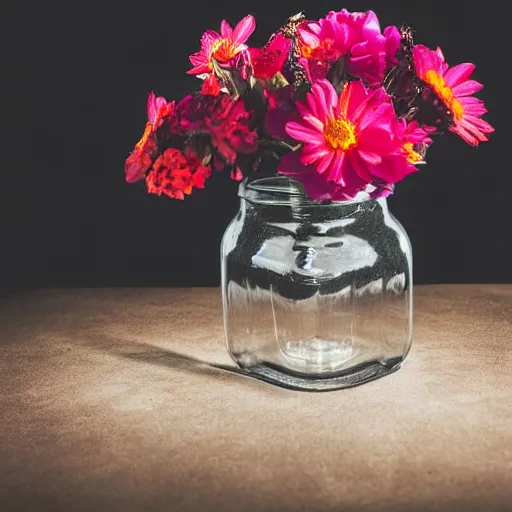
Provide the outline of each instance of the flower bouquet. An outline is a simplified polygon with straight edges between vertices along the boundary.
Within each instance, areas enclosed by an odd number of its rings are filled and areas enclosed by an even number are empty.
[[[196,188],[203,188],[213,170],[227,172],[236,180],[275,173],[285,175],[302,184],[310,199],[336,201],[352,199],[360,193],[374,198],[390,195],[397,183],[424,163],[426,151],[436,135],[451,131],[476,147],[494,129],[480,117],[486,112],[483,102],[472,95],[484,86],[469,78],[476,66],[467,63],[449,67],[440,48],[433,50],[413,42],[413,29],[390,26],[382,32],[375,12],[351,13],[343,9],[317,21],[309,21],[302,13],[292,17],[261,48],[248,46],[247,42],[256,26],[253,16],[246,16],[233,28],[223,20],[219,32],[207,30],[201,38],[200,51],[190,56],[192,68],[187,72],[202,79],[202,88],[178,102],[171,102],[150,92],[147,106],[148,120],[143,135],[125,164],[126,181],[133,182],[144,179],[150,193],[182,199]]]
[[[192,68],[187,72],[202,79],[201,89],[174,103],[150,93],[147,106],[148,120],[142,137],[126,161],[125,172],[128,183],[144,179],[149,193],[182,199],[196,188],[203,188],[214,172],[229,172],[232,178],[240,182],[241,210],[225,231],[221,247],[223,312],[228,351],[241,368],[277,385],[306,390],[324,390],[354,386],[396,371],[407,355],[412,341],[412,252],[406,232],[387,209],[386,197],[393,192],[395,184],[418,169],[436,136],[452,131],[473,147],[484,141],[494,129],[480,117],[487,112],[482,101],[472,96],[483,86],[470,78],[476,66],[467,63],[449,67],[440,49],[433,50],[414,42],[412,28],[381,27],[374,12],[352,13],[342,9],[314,22],[301,13],[292,17],[261,48],[246,44],[256,25],[253,16],[244,17],[234,28],[223,20],[219,32],[209,30],[202,35],[200,51],[190,57]]]

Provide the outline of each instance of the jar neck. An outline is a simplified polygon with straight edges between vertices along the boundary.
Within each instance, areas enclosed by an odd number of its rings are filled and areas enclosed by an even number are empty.
[[[251,183],[244,182],[240,185],[239,194],[241,201],[241,213],[257,215],[262,221],[273,222],[295,222],[308,223],[323,222],[353,217],[363,213],[367,214],[375,210],[387,212],[387,203],[385,198],[328,202],[314,201],[307,197],[301,185],[285,177],[259,179]]]

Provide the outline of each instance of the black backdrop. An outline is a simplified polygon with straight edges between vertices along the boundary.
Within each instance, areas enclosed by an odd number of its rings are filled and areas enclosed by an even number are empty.
[[[45,286],[161,285],[170,286],[218,285],[219,281],[219,244],[223,231],[238,208],[237,184],[217,173],[205,190],[196,192],[183,202],[146,194],[143,183],[129,185],[124,182],[123,162],[140,136],[145,122],[145,103],[150,88],[169,99],[178,99],[198,85],[198,79],[186,75],[189,55],[198,49],[199,39],[205,28],[217,29],[222,18],[234,23],[249,12],[255,15],[259,26],[251,41],[259,45],[290,15],[304,9],[310,18],[318,18],[330,9],[375,10],[383,25],[408,23],[417,30],[416,41],[432,46],[441,45],[449,63],[472,61],[478,66],[474,77],[487,85],[480,95],[489,108],[488,120],[497,128],[491,142],[475,150],[450,133],[437,141],[428,154],[429,164],[400,184],[389,205],[409,233],[415,250],[414,270],[416,283],[457,282],[511,282],[510,221],[509,198],[512,182],[507,155],[505,117],[509,105],[503,100],[507,82],[503,77],[509,47],[503,11],[495,8],[499,2],[485,2],[486,9],[469,7],[471,2],[386,1],[268,0],[229,2],[225,0],[110,2],[3,1],[0,16],[2,44],[2,123],[6,129],[2,138],[1,231],[2,235],[0,276],[2,292]]]

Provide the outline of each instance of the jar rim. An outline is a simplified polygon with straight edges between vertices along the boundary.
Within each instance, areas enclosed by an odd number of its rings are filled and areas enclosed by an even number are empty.
[[[240,184],[238,193],[239,197],[255,204],[278,206],[323,207],[329,207],[352,206],[364,203],[370,203],[382,200],[380,199],[372,199],[367,196],[341,201],[330,201],[314,200],[308,197],[302,184],[286,176],[275,176],[250,180],[246,178]]]

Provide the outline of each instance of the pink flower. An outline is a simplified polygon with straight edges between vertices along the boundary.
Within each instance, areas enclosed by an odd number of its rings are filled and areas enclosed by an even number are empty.
[[[309,198],[316,200],[320,200],[343,201],[352,199],[358,191],[363,189],[366,183],[361,179],[357,187],[350,191],[345,187],[340,186],[333,182],[325,180],[325,177],[310,168],[305,167],[301,160],[301,156],[300,151],[293,151],[282,158],[279,165],[279,173],[283,174],[294,180],[301,182]]]
[[[284,37],[281,33],[277,33],[264,48],[249,48],[249,52],[251,59],[252,68],[254,77],[264,79],[271,79],[276,73],[281,72],[286,61],[292,44],[292,40]]]
[[[253,16],[248,15],[239,22],[234,29],[224,19],[221,24],[221,33],[209,30],[204,33],[201,39],[201,50],[190,56],[190,61],[194,67],[186,73],[196,75],[211,74],[213,67],[212,58],[222,64],[228,63],[238,54],[247,48],[245,43],[255,29],[255,20]]]
[[[301,121],[291,121],[286,124],[286,133],[303,144],[299,154],[301,166],[293,171],[284,157],[278,172],[289,175],[293,172],[295,177],[304,183],[308,194],[315,198],[328,187],[337,187],[334,192],[338,196],[342,194],[351,198],[369,184],[389,184],[398,182],[416,169],[407,159],[407,155],[403,148],[404,141],[399,129],[391,100],[382,87],[371,90],[366,89],[361,80],[346,84],[339,98],[334,88],[327,80],[319,80],[313,86],[305,101],[296,103],[297,109],[301,117]]]
[[[434,51],[422,45],[416,45],[413,49],[413,56],[415,69],[419,78],[429,85],[438,98],[446,107],[453,118],[449,130],[457,134],[469,144],[476,146],[481,142],[488,141],[486,135],[493,132],[495,128],[479,117],[487,112],[482,101],[472,96],[475,93],[482,89],[483,85],[469,78],[476,67],[470,63],[464,63],[450,68],[446,62],[443,54],[440,48]]]
[[[370,85],[376,85],[381,83],[387,70],[396,64],[396,54],[400,44],[401,36],[397,28],[393,26],[387,27],[382,35],[377,15],[371,10],[365,13],[350,13],[344,9],[339,12],[331,12],[317,23],[308,22],[298,29],[301,43],[301,52],[312,81],[321,78],[325,78],[332,64],[344,56],[348,56],[347,65],[347,71],[354,76],[362,79]]]
[[[143,178],[146,172],[150,167],[157,152],[158,148],[156,137],[156,132],[163,123],[166,118],[172,117],[175,106],[174,102],[169,103],[162,97],[156,97],[153,91],[149,94],[147,105],[147,114],[148,118],[143,135],[126,161],[125,166],[125,173],[126,181],[130,183],[135,182]]]
[[[425,163],[424,156],[429,145],[433,142],[429,135],[436,131],[436,128],[427,126],[420,126],[416,120],[409,123],[404,119],[401,119],[397,124],[397,134],[402,140],[403,145],[402,148],[405,151],[408,162],[415,165],[421,164]]]

